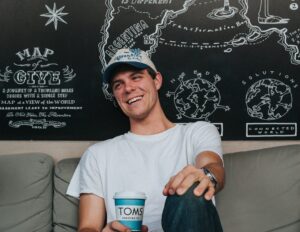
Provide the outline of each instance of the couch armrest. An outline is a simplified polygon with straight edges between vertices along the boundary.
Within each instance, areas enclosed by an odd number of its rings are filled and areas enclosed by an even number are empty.
[[[52,179],[53,161],[51,157],[45,154],[37,153],[25,153],[27,154],[5,155],[1,155],[0,158],[0,231],[11,232],[37,231],[42,232],[51,231],[52,227]]]
[[[235,232],[272,231],[300,231],[300,145],[288,145],[290,146],[276,147],[252,151],[233,153],[224,155],[224,159],[226,174],[226,182],[224,190],[217,195],[217,206],[224,229],[224,231]]]

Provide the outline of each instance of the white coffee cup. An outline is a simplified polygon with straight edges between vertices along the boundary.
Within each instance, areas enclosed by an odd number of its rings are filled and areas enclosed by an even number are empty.
[[[134,192],[127,191],[123,192],[119,192],[115,193],[114,197],[116,210],[116,216],[118,221],[124,225],[131,229],[131,231],[141,231],[142,224],[144,211],[144,208],[146,197],[145,193],[141,192]]]

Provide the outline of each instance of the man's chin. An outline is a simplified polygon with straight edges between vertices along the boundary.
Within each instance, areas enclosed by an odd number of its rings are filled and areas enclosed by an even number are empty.
[[[141,114],[143,113],[140,114],[136,113],[132,114],[133,113],[129,114],[126,114],[129,119],[132,120],[137,121],[141,121],[145,119],[146,118],[146,114]]]

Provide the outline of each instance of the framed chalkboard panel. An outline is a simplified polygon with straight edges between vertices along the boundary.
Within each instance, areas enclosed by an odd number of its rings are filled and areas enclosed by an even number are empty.
[[[298,126],[300,120],[299,95],[299,79],[300,63],[299,46],[300,42],[299,7],[300,2],[296,0],[257,0],[253,1],[241,0],[208,1],[204,0],[111,0],[99,1],[93,0],[79,1],[1,0],[0,8],[0,140],[102,140],[128,131],[128,121],[114,104],[112,95],[108,87],[101,80],[103,69],[118,49],[124,47],[132,48],[139,47],[148,53],[164,77],[164,83],[160,93],[162,103],[167,115],[173,122],[184,123],[202,120],[209,121],[215,124],[224,140],[299,139]]]

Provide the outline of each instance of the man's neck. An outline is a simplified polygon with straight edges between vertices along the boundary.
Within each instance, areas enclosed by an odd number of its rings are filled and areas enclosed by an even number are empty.
[[[130,119],[130,131],[133,133],[141,135],[151,135],[159,133],[171,128],[175,126],[175,124],[170,121],[165,115],[162,111],[159,115],[157,113],[155,117],[149,117],[144,119],[138,120],[140,119]]]

